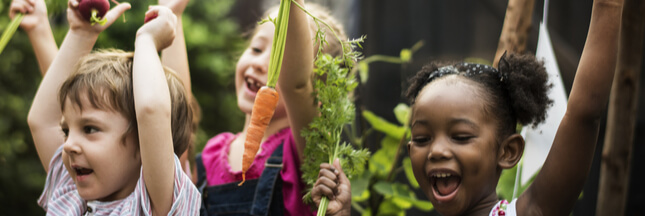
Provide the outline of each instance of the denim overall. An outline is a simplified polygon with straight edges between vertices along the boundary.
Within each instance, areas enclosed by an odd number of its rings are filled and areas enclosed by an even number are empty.
[[[242,186],[238,186],[239,181],[221,185],[211,186],[207,186],[206,173],[200,153],[196,157],[196,161],[198,176],[197,186],[202,194],[202,204],[200,210],[200,215],[225,215],[229,216],[238,215],[283,215],[284,209],[282,190],[282,180],[280,177],[280,172],[282,168],[283,144],[281,143],[274,151],[270,157],[265,163],[265,167],[259,179],[247,180]]]

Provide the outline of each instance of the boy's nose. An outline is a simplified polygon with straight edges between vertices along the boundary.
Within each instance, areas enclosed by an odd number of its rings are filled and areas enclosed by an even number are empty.
[[[63,150],[68,154],[78,154],[82,153],[82,149],[78,142],[77,142],[75,137],[73,137],[71,133],[70,134],[65,141],[63,145]]]

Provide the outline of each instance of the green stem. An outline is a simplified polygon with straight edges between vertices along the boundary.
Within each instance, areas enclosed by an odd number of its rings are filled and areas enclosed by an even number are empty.
[[[277,25],[275,30],[269,66],[267,86],[275,88],[280,74],[280,70],[282,63],[286,41],[288,26],[289,17],[291,2],[289,1],[281,1],[280,7],[276,21],[274,23]]]
[[[1,38],[0,39],[0,52],[1,54],[7,44],[14,34],[19,26],[22,20],[24,15],[22,13],[18,13],[10,23],[3,33]]]
[[[351,204],[354,209],[362,215],[365,211],[365,209],[357,202],[352,201]]]
[[[321,20],[313,15],[307,10],[302,6],[294,0],[291,0],[294,4],[307,14],[314,19],[314,21],[322,23],[328,28],[337,39],[340,43],[343,54],[346,52],[344,43],[342,39],[341,39],[330,25],[322,20]]]
[[[317,212],[317,216],[324,216],[326,213],[327,207],[329,203],[328,197],[324,196],[321,198],[321,201]]]

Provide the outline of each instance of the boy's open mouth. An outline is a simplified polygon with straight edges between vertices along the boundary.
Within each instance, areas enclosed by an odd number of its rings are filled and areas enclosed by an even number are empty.
[[[431,175],[430,183],[431,183],[436,199],[442,201],[448,201],[452,199],[456,193],[455,193],[458,189],[460,185],[461,181],[461,177],[455,173],[443,172],[436,172]]]
[[[263,85],[262,83],[255,79],[251,77],[246,77],[245,79],[247,87],[247,88],[253,92],[258,92],[259,90]]]
[[[88,175],[94,172],[93,171],[92,169],[82,168],[74,168],[75,171],[77,176],[81,176]]]

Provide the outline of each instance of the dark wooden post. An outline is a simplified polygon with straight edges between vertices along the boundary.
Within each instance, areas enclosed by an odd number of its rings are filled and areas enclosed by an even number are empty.
[[[643,53],[643,42],[645,25],[645,1],[639,0],[625,0],[623,12],[617,70],[614,78],[610,100],[604,145],[602,154],[601,169],[596,215],[624,215],[627,201],[630,171],[630,164],[634,139],[634,131],[637,114],[639,75],[641,71],[641,61]]]
[[[525,51],[529,30],[530,30],[534,4],[534,0],[509,0],[502,30],[500,37],[498,46],[495,57],[493,60],[493,66],[497,67],[498,60],[507,49],[509,53],[521,53]]]

